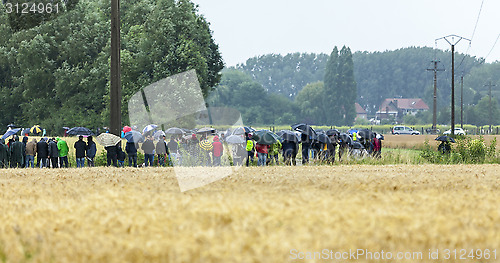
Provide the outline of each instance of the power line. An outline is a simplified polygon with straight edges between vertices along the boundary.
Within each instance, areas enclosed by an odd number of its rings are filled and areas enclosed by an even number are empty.
[[[462,65],[465,59],[466,55],[468,55],[469,49],[470,51],[471,43],[472,41],[475,35],[475,34],[478,24],[482,10],[484,2],[484,0],[482,0],[480,8],[476,21],[472,35],[470,40],[469,45],[462,60],[459,65],[458,68],[459,70]]]
[[[495,47],[500,37],[500,32],[499,35],[497,37],[495,42],[494,42],[493,46],[490,50],[489,52],[484,59],[485,62],[486,59],[491,53]]]

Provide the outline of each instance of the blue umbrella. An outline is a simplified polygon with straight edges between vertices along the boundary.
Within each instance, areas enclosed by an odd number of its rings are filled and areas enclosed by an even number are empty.
[[[1,138],[2,140],[9,137],[10,136],[14,135],[15,134],[21,130],[21,128],[17,128],[15,129],[11,129],[6,132]]]
[[[129,142],[139,143],[144,142],[144,138],[140,132],[136,131],[131,131],[126,133],[125,132],[124,138]]]

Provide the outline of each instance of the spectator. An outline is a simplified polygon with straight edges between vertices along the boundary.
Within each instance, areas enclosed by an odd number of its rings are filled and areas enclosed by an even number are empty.
[[[11,168],[23,168],[24,166],[23,154],[25,151],[23,144],[23,143],[19,141],[19,137],[15,134],[14,139],[14,140],[10,146],[11,161],[10,166],[11,164]]]
[[[66,142],[66,141],[63,140],[59,138],[56,139],[57,143],[57,147],[59,152],[59,158],[60,168],[64,167],[67,168],[69,167],[68,156],[69,148]]]
[[[145,165],[146,167],[151,166],[153,166],[154,158],[154,154],[155,146],[152,139],[152,136],[148,136],[146,140],[143,144],[141,148],[144,152],[144,156],[145,160],[144,159]]]
[[[125,152],[122,149],[121,143],[120,141],[117,145],[117,155],[118,167],[124,167],[124,163],[126,156]]]
[[[59,165],[58,159],[59,157],[59,151],[57,145],[56,139],[55,138],[51,138],[53,139],[49,140],[48,149],[48,155],[50,163],[48,166],[49,168],[51,164],[52,166],[52,168],[57,168]]]
[[[113,165],[114,167],[118,167],[117,160],[118,156],[118,146],[116,145],[112,146],[108,146],[104,148],[107,152],[107,166],[109,166]]]
[[[135,143],[133,142],[128,142],[127,141],[125,150],[128,156],[129,167],[137,167],[137,147]]]
[[[36,149],[37,143],[36,139],[33,138],[31,141],[26,144],[26,160],[25,167],[29,167],[34,168],[34,156],[36,155],[37,147]]]
[[[5,144],[3,139],[0,139],[0,168],[8,168],[8,162],[10,158],[10,152],[8,146]]]
[[[258,166],[266,166],[266,162],[269,146],[269,145],[258,144],[257,143],[255,148],[257,152],[258,156]]]
[[[169,155],[170,157],[170,161],[172,165],[177,164],[177,160],[179,153],[179,144],[175,141],[174,136],[172,136],[167,144],[167,149],[168,149],[170,153]]]
[[[42,138],[37,144],[36,148],[37,150],[37,167],[43,168],[47,167],[48,149],[48,145],[46,141],[46,138]]]
[[[74,145],[76,158],[76,162],[77,168],[82,168],[84,167],[87,144],[83,141],[83,136],[80,135],[78,141],[76,141]]]
[[[95,167],[95,165],[94,161],[97,151],[96,145],[94,141],[92,136],[89,136],[87,139],[87,146],[86,150],[87,162],[89,167]]]
[[[219,138],[220,137],[216,136],[213,139],[213,144],[212,142],[213,147],[212,151],[213,157],[213,166],[221,166],[221,157],[223,154],[224,148],[222,144],[219,140]]]
[[[156,153],[158,157],[158,166],[165,166],[165,162],[166,156],[167,155],[169,154],[169,150],[167,146],[167,144],[164,139],[165,139],[165,136],[162,136],[156,145]]]

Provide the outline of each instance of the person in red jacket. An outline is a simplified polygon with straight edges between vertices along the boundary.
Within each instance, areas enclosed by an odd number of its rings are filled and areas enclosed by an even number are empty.
[[[260,144],[256,144],[256,146],[255,148],[257,152],[258,158],[258,166],[266,166],[267,157],[269,146],[269,145]]]
[[[213,156],[213,166],[220,166],[221,164],[221,157],[223,154],[223,144],[219,141],[219,137],[217,136],[216,135],[213,139],[213,144],[212,142],[213,148],[212,152]]]

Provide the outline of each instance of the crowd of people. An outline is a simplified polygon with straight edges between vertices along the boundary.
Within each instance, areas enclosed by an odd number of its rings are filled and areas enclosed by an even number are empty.
[[[69,168],[69,163],[68,159],[69,147],[66,141],[60,138],[42,138],[38,141],[33,137],[30,142],[28,137],[24,136],[21,142],[19,136],[15,135],[6,143],[0,139],[0,168]],[[79,136],[78,141],[74,143],[76,162],[77,167],[84,167],[87,160],[87,166],[95,166],[94,161],[97,151],[96,145],[91,136],[87,137],[87,142],[83,141],[83,136]]]
[[[383,137],[370,131],[361,132],[341,133],[337,131],[330,133],[320,133],[312,135],[295,131],[285,131],[297,135],[289,137],[282,136],[268,144],[254,138],[254,132],[250,131],[238,134],[241,140],[235,141],[226,141],[226,137],[235,135],[227,131],[219,133],[213,133],[169,135],[168,141],[165,134],[157,137],[150,134],[145,134],[145,138],[140,143],[128,139],[123,150],[121,140],[115,145],[105,147],[108,166],[122,167],[126,165],[132,167],[147,166],[191,166],[254,165],[263,166],[275,164],[297,165],[297,157],[300,149],[302,165],[311,161],[316,162],[334,163],[338,152],[338,160],[342,160],[347,155],[357,158],[367,155],[371,155],[376,158],[380,157]],[[38,141],[34,138],[30,142],[28,137],[24,136],[21,142],[16,134],[7,144],[0,140],[0,167],[20,168],[37,167],[57,168],[69,166],[68,159],[69,148],[65,140],[58,138],[43,138]],[[76,167],[95,167],[95,159],[97,152],[96,144],[92,136],[88,136],[86,141],[80,136],[73,146],[75,150]],[[138,151],[144,152],[144,163],[138,163]],[[228,158],[223,158],[225,151]],[[128,157],[128,164],[124,163]]]

